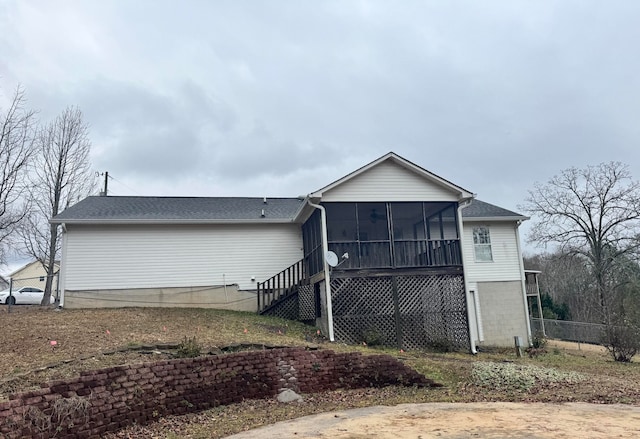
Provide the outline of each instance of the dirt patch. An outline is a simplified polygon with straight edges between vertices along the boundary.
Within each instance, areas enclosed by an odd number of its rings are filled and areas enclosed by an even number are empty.
[[[157,346],[176,344],[195,337],[203,352],[224,352],[242,349],[252,345],[307,346],[314,344],[340,352],[358,351],[367,354],[388,353],[412,368],[445,386],[438,389],[395,387],[328,392],[304,396],[306,401],[299,404],[283,405],[271,400],[249,400],[190,415],[159,417],[155,422],[126,429],[110,437],[124,438],[175,437],[216,439],[245,430],[304,416],[328,412],[373,406],[392,406],[409,403],[481,403],[483,408],[499,402],[526,403],[525,407],[535,407],[535,403],[569,403],[622,404],[640,406],[640,360],[627,364],[614,363],[602,348],[589,345],[565,344],[551,341],[546,353],[533,357],[516,358],[513,349],[492,349],[473,356],[466,353],[442,353],[388,349],[327,343],[317,329],[293,322],[245,313],[215,310],[135,308],[55,311],[50,308],[18,306],[8,313],[6,306],[0,306],[0,331],[5,334],[0,351],[0,401],[15,392],[40,388],[42,382],[78,377],[81,371],[165,359],[171,355]],[[538,366],[564,372],[578,372],[586,377],[578,383],[538,383],[526,391],[474,385],[471,378],[473,366],[477,361]],[[445,416],[444,429],[453,418],[459,422],[453,426],[464,428],[466,416],[475,424],[491,414],[478,411],[477,420],[472,413]],[[545,415],[538,419],[523,413],[522,424],[533,423],[543,431],[556,425],[546,421]],[[593,432],[597,432],[604,421],[594,423]],[[436,432],[422,437],[444,436]],[[536,432],[528,437],[546,437]],[[457,437],[470,437],[465,432]],[[491,437],[483,433],[475,437]],[[555,408],[548,414],[553,418]]]
[[[597,345],[586,343],[573,342],[557,340],[548,340],[548,348],[556,348],[569,351],[578,352],[584,352],[599,353],[606,354],[607,352],[606,348],[600,345]]]
[[[560,438],[564,437],[599,438],[635,438],[640,436],[640,407],[619,405],[601,405],[578,403],[557,404],[487,403],[434,403],[430,404],[406,404],[393,407],[371,407],[304,417],[299,419],[280,423],[231,436],[234,439],[255,439],[267,437],[290,438],[330,438],[334,439],[395,438],[427,438],[432,437],[456,439],[475,437],[490,438]]]

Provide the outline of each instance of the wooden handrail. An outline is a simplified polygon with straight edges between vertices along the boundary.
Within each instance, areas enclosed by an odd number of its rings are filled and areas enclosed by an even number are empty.
[[[297,285],[307,278],[304,261],[303,259],[295,263],[263,282],[257,282],[257,289],[258,313],[275,301],[286,295]]]

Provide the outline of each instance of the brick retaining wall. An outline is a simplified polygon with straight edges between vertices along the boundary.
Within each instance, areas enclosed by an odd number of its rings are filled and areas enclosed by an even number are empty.
[[[364,356],[358,353],[338,353],[328,350],[309,351],[302,348],[284,348],[271,350],[241,352],[231,354],[127,365],[92,371],[84,371],[78,378],[44,384],[40,390],[11,395],[10,400],[0,404],[0,437],[17,438],[98,438],[106,432],[113,432],[134,423],[145,424],[162,416],[195,412],[248,399],[268,398],[277,395],[279,390],[287,388],[304,393],[311,393],[340,388],[375,387],[395,384],[406,385],[437,386],[437,384],[387,355]]]

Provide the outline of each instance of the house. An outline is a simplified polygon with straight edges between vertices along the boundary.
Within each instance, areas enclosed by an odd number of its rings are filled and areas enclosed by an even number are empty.
[[[436,345],[473,350],[480,345],[513,345],[514,336],[531,339],[518,227],[527,217],[475,199],[472,193],[391,152],[305,197],[291,198],[88,197],[50,220],[64,227],[60,286],[63,307],[147,306],[198,306],[256,311],[310,322],[318,325],[331,340],[380,342],[410,349]]]
[[[6,276],[12,280],[12,288],[17,289],[26,286],[36,287],[44,290],[45,288],[47,276],[47,271],[42,263],[37,260],[33,260]],[[52,283],[52,296],[57,298],[58,284],[59,261],[54,262],[54,273]]]

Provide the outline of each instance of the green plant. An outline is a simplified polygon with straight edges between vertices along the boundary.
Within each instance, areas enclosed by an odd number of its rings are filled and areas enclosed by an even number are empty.
[[[189,338],[185,336],[178,346],[175,355],[178,358],[194,358],[200,356],[202,351],[200,344],[197,342],[196,337]]]
[[[453,352],[456,350],[451,340],[446,339],[442,338],[440,339],[436,339],[429,342],[428,346],[430,350],[441,353]]]
[[[380,346],[384,344],[385,338],[382,332],[376,328],[370,327],[362,332],[362,338],[366,345],[371,346]]]
[[[533,358],[543,354],[547,354],[546,347],[547,343],[547,339],[542,331],[537,331],[532,337],[532,346],[526,349],[527,354],[528,352],[529,357]]]
[[[548,341],[546,337],[542,331],[536,331],[532,338],[532,347],[535,349],[544,349],[546,346]]]
[[[570,384],[579,382],[587,378],[584,375],[573,372],[564,372],[557,369],[510,363],[477,362],[473,364],[471,378],[472,383],[478,386],[500,391],[519,391],[524,392],[529,390],[536,385],[546,385],[552,383],[563,383]]]

